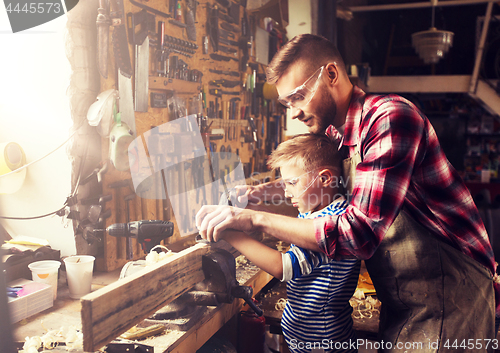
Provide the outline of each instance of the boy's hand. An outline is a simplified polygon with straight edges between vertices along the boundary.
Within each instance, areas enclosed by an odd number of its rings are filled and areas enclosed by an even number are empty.
[[[211,242],[215,242],[223,238],[223,231],[227,229],[232,229],[246,232],[250,232],[254,231],[253,226],[252,216],[254,212],[250,210],[246,210],[234,207],[221,205],[217,206],[209,205],[204,205],[196,215],[196,225],[202,238],[203,238]]]

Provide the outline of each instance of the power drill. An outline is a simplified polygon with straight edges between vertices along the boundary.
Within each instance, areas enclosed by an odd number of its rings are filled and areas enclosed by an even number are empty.
[[[154,220],[142,220],[126,223],[118,223],[110,225],[106,230],[108,231],[109,235],[117,237],[127,237],[136,238],[141,245],[143,251],[148,254],[154,246],[159,245],[163,239],[165,239],[173,235],[174,227],[173,223],[168,221]]]

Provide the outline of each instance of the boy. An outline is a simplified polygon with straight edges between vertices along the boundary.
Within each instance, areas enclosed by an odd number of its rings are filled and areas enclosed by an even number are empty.
[[[357,259],[345,259],[337,261],[328,258],[325,254],[308,250],[292,245],[289,251],[284,254],[272,249],[243,233],[230,233],[224,239],[255,264],[277,278],[287,282],[287,292],[288,300],[282,318],[282,330],[289,348],[293,352],[356,352],[351,343],[355,341],[349,301],[356,288],[360,264]],[[337,215],[345,212],[347,201],[341,193],[343,189],[340,178],[342,174],[340,166],[341,160],[335,144],[326,135],[304,134],[283,142],[269,157],[268,166],[273,169],[280,168],[285,195],[299,211],[299,218],[315,218],[327,215]]]

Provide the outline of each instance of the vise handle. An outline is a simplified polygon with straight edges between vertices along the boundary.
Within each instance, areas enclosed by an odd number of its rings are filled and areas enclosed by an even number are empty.
[[[253,302],[252,298],[253,290],[251,287],[247,286],[236,286],[231,289],[231,294],[235,297],[244,299],[245,301],[259,317],[263,315],[263,311]]]

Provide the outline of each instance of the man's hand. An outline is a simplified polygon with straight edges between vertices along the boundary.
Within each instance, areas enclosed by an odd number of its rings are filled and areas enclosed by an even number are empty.
[[[273,181],[253,186],[254,185],[244,185],[236,186],[232,191],[236,194],[234,195],[237,199],[237,204],[244,205],[253,205],[258,204],[264,201],[276,201],[284,199],[284,191],[282,183],[280,179],[278,179]]]
[[[258,197],[255,197],[256,191],[256,187],[251,185],[241,185],[237,186],[233,189],[235,194],[234,196],[237,198],[237,204],[242,205],[255,204],[260,202],[262,200]]]
[[[255,213],[254,211],[242,209],[234,207],[222,205],[217,206],[209,205],[204,205],[196,215],[196,225],[202,238],[203,238],[211,242],[215,242],[223,238],[223,231],[227,229],[232,229],[247,232],[255,231],[252,217]]]

